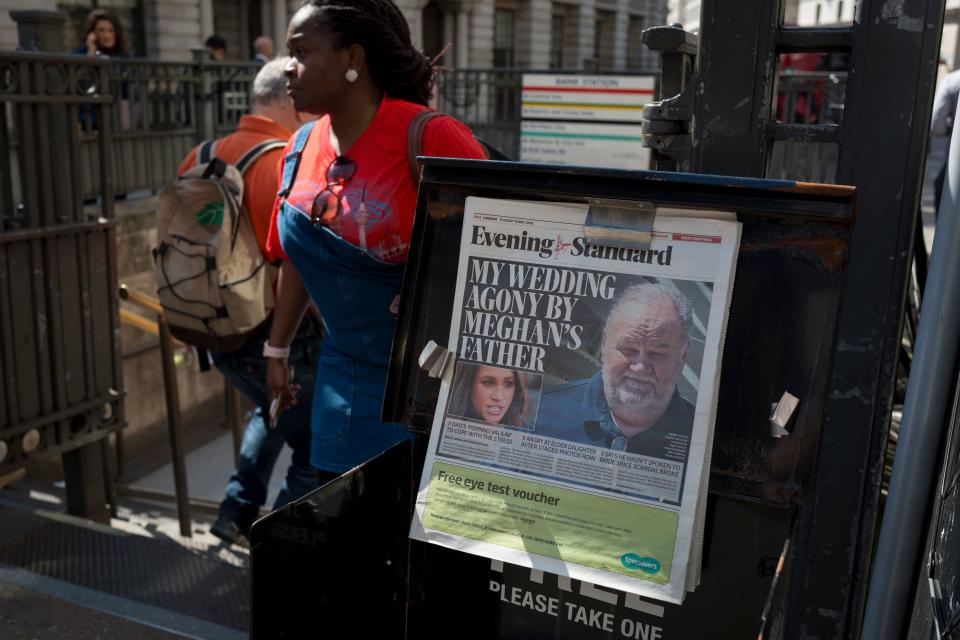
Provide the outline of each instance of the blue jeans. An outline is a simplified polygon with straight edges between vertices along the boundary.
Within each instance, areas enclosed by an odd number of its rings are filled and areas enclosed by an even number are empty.
[[[266,361],[262,355],[263,341],[269,333],[269,328],[238,351],[213,357],[214,363],[229,382],[255,406],[246,426],[241,446],[238,465],[227,484],[226,495],[220,506],[220,514],[234,520],[245,530],[259,517],[259,508],[265,503],[271,473],[285,442],[292,448],[292,460],[273,510],[305,495],[319,486],[318,474],[310,464],[311,429],[310,416],[316,363],[320,354],[321,341],[310,318],[305,318],[304,324],[291,345],[289,363],[294,369],[294,382],[301,385],[297,405],[281,413],[274,429],[269,428],[269,400],[266,388]]]

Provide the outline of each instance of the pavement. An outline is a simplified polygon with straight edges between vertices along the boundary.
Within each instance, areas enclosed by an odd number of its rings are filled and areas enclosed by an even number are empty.
[[[73,640],[105,640],[115,638],[136,638],[142,640],[160,640],[184,637],[179,634],[170,633],[139,623],[94,610],[82,605],[76,605],[57,597],[47,595],[33,590],[0,583],[0,625],[4,630],[4,637],[10,640],[35,640],[43,638],[69,638]],[[52,617],[49,612],[57,612]]]
[[[29,477],[0,491],[0,638],[15,640],[88,640],[190,638],[209,640],[240,640],[249,634],[249,550],[224,543],[208,533],[213,517],[196,511],[192,512],[192,538],[180,537],[174,504],[121,498],[117,515],[108,526],[66,514],[62,486],[31,483]],[[234,464],[231,435],[225,434],[193,450],[187,455],[188,483],[191,497],[218,503]],[[173,492],[172,468],[169,464],[129,483],[134,487]],[[291,453],[287,447],[278,462],[270,488],[270,502],[275,498]]]

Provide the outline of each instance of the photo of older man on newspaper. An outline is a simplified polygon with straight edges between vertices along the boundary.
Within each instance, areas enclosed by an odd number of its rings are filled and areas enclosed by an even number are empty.
[[[631,285],[619,293],[604,322],[600,352],[601,369],[592,376],[545,389],[535,431],[539,435],[652,457],[685,462],[694,418],[694,398],[685,399],[677,388],[690,348],[694,309],[691,300],[674,286],[657,282],[645,282]]]

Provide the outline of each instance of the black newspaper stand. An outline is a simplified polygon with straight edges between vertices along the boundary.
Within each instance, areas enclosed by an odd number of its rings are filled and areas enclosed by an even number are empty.
[[[824,426],[832,359],[840,341],[836,328],[854,219],[854,189],[847,187],[677,173],[637,172],[426,158],[384,406],[384,420],[406,422],[417,436],[412,446],[400,445],[256,524],[252,533],[253,631],[254,638],[335,637],[429,638],[592,639],[630,638],[648,640],[777,637],[808,599],[798,597],[803,585],[791,584],[790,567],[803,554],[812,554],[802,522],[803,506],[816,500],[817,451],[830,441]],[[417,358],[428,341],[446,342],[453,306],[464,202],[468,195],[521,200],[588,201],[594,199],[644,202],[660,208],[693,208],[735,212],[744,227],[723,356],[710,483],[701,584],[681,606],[645,600],[635,596],[405,539],[440,382],[420,369]],[[786,390],[801,400],[785,437],[773,437],[769,420],[772,406]]]

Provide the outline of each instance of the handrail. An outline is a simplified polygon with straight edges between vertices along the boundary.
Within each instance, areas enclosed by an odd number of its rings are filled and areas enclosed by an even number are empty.
[[[157,323],[126,309],[120,308],[120,318],[121,322],[137,328],[154,336],[159,336],[160,332],[159,327]]]
[[[120,284],[118,293],[121,299],[132,303],[157,314],[163,317],[164,311],[158,300],[136,290],[130,288],[125,284]]]
[[[121,320],[157,335],[159,339],[168,428],[171,449],[176,501],[181,535],[188,538],[192,536],[189,495],[187,484],[185,452],[182,433],[182,418],[180,408],[176,367],[174,355],[174,341],[162,307],[157,299],[133,289],[122,283],[118,288],[118,294],[121,299],[156,314],[156,323],[121,308]]]

